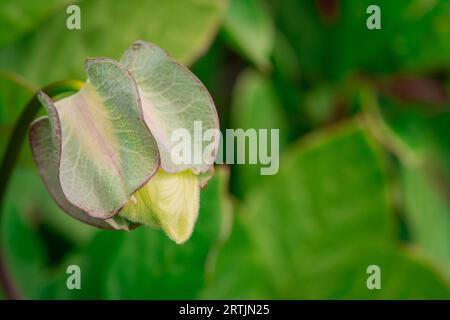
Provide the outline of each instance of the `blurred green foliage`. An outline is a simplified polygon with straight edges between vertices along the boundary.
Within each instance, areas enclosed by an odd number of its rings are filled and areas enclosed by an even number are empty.
[[[280,128],[280,172],[274,176],[259,176],[259,165],[217,166],[215,177],[201,194],[201,212],[192,238],[183,246],[175,245],[160,231],[142,227],[130,233],[97,230],[69,218],[54,204],[41,182],[25,145],[11,183],[1,218],[1,234],[6,260],[14,281],[24,296],[39,299],[142,298],[155,299],[186,298],[425,299],[450,297],[450,1],[399,0],[380,0],[382,30],[367,30],[366,25],[368,0],[327,1],[269,0],[133,0],[125,1],[88,0],[75,1],[81,7],[81,30],[67,30],[65,25],[67,1],[6,0],[0,4],[0,149],[2,153],[15,120],[28,100],[39,87],[57,80],[83,77],[83,60],[89,56],[110,56],[116,59],[129,44],[138,39],[155,42],[193,70],[209,89],[218,108],[222,128]],[[82,271],[82,290],[68,290],[66,269],[69,264],[78,264]],[[373,264],[381,266],[382,290],[367,290],[367,267]]]

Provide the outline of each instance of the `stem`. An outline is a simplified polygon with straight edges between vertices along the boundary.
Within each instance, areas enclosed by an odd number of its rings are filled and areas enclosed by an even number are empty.
[[[4,202],[9,181],[21,150],[21,147],[28,131],[29,125],[41,108],[41,104],[35,94],[27,104],[20,115],[9,138],[0,167],[0,216],[4,208]],[[9,299],[21,299],[21,295],[18,289],[14,284],[8,270],[1,244],[1,237],[0,240],[0,283],[5,295]],[[42,89],[48,96],[53,97],[66,92],[78,91],[84,83],[76,80],[65,80],[56,82]]]

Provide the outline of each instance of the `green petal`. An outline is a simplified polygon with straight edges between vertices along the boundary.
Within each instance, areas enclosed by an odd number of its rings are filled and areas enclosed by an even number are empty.
[[[105,219],[111,218],[130,200],[130,196],[140,187],[145,184],[156,171],[159,165],[159,160],[157,146],[143,119],[142,111],[135,82],[126,70],[113,60],[105,58],[87,60],[85,68],[89,79],[84,87],[77,93],[54,103],[42,92],[38,95],[49,115],[52,141],[56,148],[57,166],[60,185],[65,198],[72,204],[96,218]],[[46,175],[46,170],[38,163],[41,174]],[[43,156],[34,154],[36,158]]]
[[[216,156],[219,140],[219,123],[217,113],[213,101],[203,84],[188,70],[183,66],[179,64],[162,49],[150,43],[142,41],[137,41],[126,51],[121,59],[121,63],[131,72],[136,81],[141,98],[145,121],[150,129],[158,145],[161,159],[161,166],[167,172],[179,172],[190,168],[195,174],[208,171]],[[201,122],[203,134],[207,129],[217,129],[212,139],[200,142],[196,145],[201,146],[204,151],[209,145],[211,152],[206,157],[202,157],[201,161],[179,164],[172,161],[171,152],[177,142],[171,139],[173,132],[181,128],[187,129],[193,139],[194,136],[194,121]],[[191,154],[194,155],[194,142],[191,146]]]
[[[105,220],[98,219],[90,216],[85,212],[68,201],[64,195],[58,178],[57,165],[57,151],[52,140],[52,132],[48,117],[42,117],[37,119],[31,124],[29,134],[31,147],[34,158],[39,168],[39,172],[48,191],[55,201],[64,211],[74,218],[79,220],[87,224],[103,229],[118,229],[129,230],[130,227],[124,219],[113,218]]]

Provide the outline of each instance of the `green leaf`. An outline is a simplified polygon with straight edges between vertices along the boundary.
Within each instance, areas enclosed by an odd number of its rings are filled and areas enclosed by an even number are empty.
[[[261,69],[265,70],[270,67],[270,56],[272,52],[274,37],[274,30],[269,12],[262,1],[258,0],[232,0],[230,4],[224,20],[223,30],[226,38],[231,44],[234,47]]]
[[[282,77],[288,81],[291,86],[295,86],[298,82],[302,71],[300,67],[300,64],[297,58],[296,53],[284,34],[278,32],[275,39],[273,51],[274,73],[279,73]]]
[[[309,299],[448,299],[450,295],[450,287],[446,279],[426,260],[414,253],[396,248],[391,245],[375,245],[362,242],[356,243],[352,246],[343,246],[336,241],[336,245],[331,245],[315,256],[304,256],[304,262],[298,270],[300,276],[296,286],[291,286],[285,295]],[[366,269],[372,265],[377,265],[380,269],[381,289],[368,290],[367,281],[370,275]]]
[[[325,56],[325,52],[333,52],[327,47],[328,39],[327,33],[324,32],[316,10],[315,2],[309,1],[283,0],[269,1],[273,18],[278,31],[284,35],[287,43],[291,45],[304,76],[315,79],[321,77],[325,74],[329,74],[330,70],[329,66],[332,62],[331,59],[326,60]]]
[[[448,128],[450,121],[450,112],[441,113],[436,116],[431,117],[419,112],[422,105],[403,104],[380,98],[379,104],[375,102],[367,117],[374,124],[370,126],[374,132],[378,132],[379,137],[382,141],[400,160],[399,171],[400,189],[403,201],[399,204],[404,211],[406,224],[414,242],[442,269],[448,274],[450,263],[450,203],[449,192],[450,166],[448,161],[450,157],[450,145],[448,141]]]
[[[248,201],[252,215],[248,217],[251,230],[261,247],[267,248],[262,255],[265,261],[274,268],[274,280],[279,286],[287,285],[295,280],[296,266],[302,263],[302,252],[321,248],[338,239],[342,243],[376,236],[378,242],[386,239],[390,232],[388,206],[385,181],[377,151],[365,133],[353,125],[345,127],[313,136],[290,150],[286,157],[280,159],[280,172],[249,196]]]
[[[256,224],[254,230],[265,241],[270,241],[270,236],[261,234],[269,227],[273,229],[278,225],[281,239],[275,231],[273,241],[280,241],[279,245],[292,250],[301,250],[303,246],[308,246],[308,241],[319,244],[327,243],[331,239],[339,238],[340,242],[353,241],[358,238],[372,238],[376,235],[376,241],[388,239],[392,231],[384,170],[383,153],[368,134],[353,121],[334,128],[313,134],[289,150],[285,157],[280,160],[280,173],[252,193],[248,200],[253,212],[252,221]]]
[[[281,160],[281,171],[248,195],[246,205],[240,207],[240,216],[236,220],[238,225],[219,256],[214,280],[206,292],[206,298],[341,298],[427,298],[431,290],[436,298],[449,298],[450,292],[445,280],[424,262],[420,262],[392,246],[393,225],[388,199],[388,190],[384,170],[382,153],[367,132],[351,121],[332,130],[315,133],[290,149]],[[369,291],[366,286],[367,268],[371,264],[380,265],[382,272],[382,291]],[[235,263],[241,249],[246,253],[245,263]],[[240,289],[243,282],[246,290]]]
[[[449,198],[445,199],[446,195],[441,193],[427,170],[420,168],[403,168],[402,173],[402,179],[405,196],[405,203],[407,219],[407,223],[411,230],[413,240],[419,244],[424,249],[426,253],[436,261],[449,276],[450,274],[450,205]]]
[[[9,0],[3,0],[0,5],[0,30],[9,32],[0,32],[0,46],[3,46],[15,40],[25,33],[30,31],[45,19],[49,15],[53,13],[64,5],[71,2],[67,0],[45,0],[37,1]]]
[[[142,103],[144,119],[156,140],[161,160],[161,166],[166,172],[173,173],[190,169],[196,174],[208,171],[214,161],[217,151],[219,140],[219,121],[213,100],[204,86],[191,72],[172,58],[162,49],[152,44],[137,40],[123,55],[121,62],[129,70],[136,81]],[[187,162],[177,163],[173,161],[174,147],[181,143],[187,143],[185,149],[189,149],[190,156]],[[180,130],[187,130],[190,139],[186,142],[183,137],[176,136],[179,140],[174,140],[174,134],[180,133]],[[204,136],[211,129],[215,132],[203,141]],[[196,161],[196,153],[201,153],[201,161]],[[195,139],[198,134],[202,140],[199,144]],[[208,147],[210,151],[206,155],[202,154]]]
[[[357,241],[350,245],[341,243],[337,240],[308,253],[302,252],[295,252],[302,262],[294,266],[295,278],[281,287],[274,278],[274,273],[285,271],[280,269],[274,270],[261,260],[261,252],[269,249],[260,247],[249,235],[249,230],[253,227],[244,221],[245,212],[236,217],[232,235],[220,253],[213,281],[207,286],[202,295],[202,299],[434,299],[448,299],[450,295],[450,286],[445,277],[425,260],[417,254],[397,249],[390,245],[380,245],[363,241]],[[380,267],[381,273],[381,290],[368,290],[366,283],[368,278],[367,267],[374,264]],[[236,264],[237,259],[242,263]]]
[[[279,147],[282,151],[286,145],[290,135],[290,129],[281,103],[278,98],[271,81],[258,72],[249,69],[242,72],[238,79],[234,90],[231,111],[231,125],[233,128],[252,129],[268,129],[268,143],[271,143],[271,129],[279,129]],[[246,163],[235,166],[232,173],[234,181],[233,190],[238,196],[242,196],[255,185],[259,184],[262,177],[260,173],[261,168],[268,165]],[[242,152],[248,154],[250,147],[248,142],[243,150],[237,149],[235,153]],[[269,154],[275,154],[279,151],[268,149]]]
[[[159,164],[158,153],[155,142],[144,122],[136,84],[126,70],[113,60],[105,58],[99,58],[86,61],[86,72],[89,78],[88,83],[77,93],[54,103],[42,91],[39,96],[49,115],[48,119],[42,118],[33,123],[30,133],[32,149],[42,176],[47,184],[56,183],[49,191],[61,189],[62,193],[54,195],[55,199],[63,195],[72,204],[95,218],[108,219],[115,215],[129,200],[130,196],[147,181],[157,171]],[[49,121],[52,133],[52,148],[42,148],[43,143],[50,144],[42,131],[49,128],[42,124]],[[53,164],[56,170],[49,169]],[[73,216],[80,216],[76,212]]]
[[[67,30],[66,25],[66,19],[70,16],[65,13],[65,7],[51,15],[38,27],[15,43],[0,49],[0,67],[15,71],[34,83],[40,86],[62,79],[83,77],[82,68],[85,57],[94,56],[118,57],[133,39],[149,40],[168,50],[175,58],[185,64],[189,64],[205,51],[214,37],[225,8],[226,0],[168,0],[163,2],[155,0],[131,0],[126,2],[102,0],[83,0],[78,2],[81,12],[81,30]]]
[[[393,153],[397,155],[402,162],[407,165],[417,165],[423,162],[428,153],[432,152],[433,145],[432,141],[434,140],[432,131],[430,127],[430,118],[418,110],[417,105],[407,104],[401,104],[387,99],[381,98],[377,101],[374,96],[367,95],[365,101],[363,98],[363,108],[367,107],[369,119],[373,124],[371,127],[372,131],[380,131],[379,138],[385,140],[384,143]]]
[[[267,299],[276,297],[276,283],[271,279],[271,275],[268,271],[261,256],[259,251],[253,242],[248,231],[249,227],[245,223],[244,219],[247,213],[238,206],[238,210],[234,216],[231,234],[221,249],[218,253],[217,260],[213,270],[212,280],[206,286],[202,291],[201,299]]]
[[[407,225],[410,229],[413,240],[445,271],[450,274],[450,188],[450,165],[448,161],[450,157],[450,145],[448,141],[448,127],[450,123],[450,112],[443,113],[431,118],[417,116],[414,118],[402,117],[403,114],[398,114],[398,108],[392,107],[390,115],[385,115],[383,119],[391,129],[393,134],[398,136],[409,148],[410,153],[417,154],[420,161],[411,163],[403,162],[400,171],[402,189],[404,193],[404,206]],[[402,130],[405,126],[409,130]],[[409,123],[407,127],[404,122]]]
[[[432,129],[432,135],[434,154],[442,169],[446,174],[447,180],[450,180],[450,143],[448,138],[450,125],[450,111],[446,111],[448,112],[438,114],[431,119],[429,125]]]

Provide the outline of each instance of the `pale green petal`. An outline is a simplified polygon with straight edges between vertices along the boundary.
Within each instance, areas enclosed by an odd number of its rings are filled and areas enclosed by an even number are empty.
[[[126,70],[113,60],[105,58],[99,58],[86,61],[86,72],[89,79],[85,86],[77,93],[54,103],[44,94],[40,92],[39,97],[48,112],[52,133],[53,142],[56,146],[60,184],[65,198],[71,203],[94,217],[105,219],[112,217],[130,200],[130,196],[155,173],[159,165],[158,151],[154,140],[143,119],[142,111],[135,82]]]
[[[104,229],[113,229],[113,226],[107,222],[112,219],[104,220],[99,219],[89,216],[88,214],[72,204],[68,202],[63,193],[59,182],[57,170],[57,154],[55,146],[52,140],[52,136],[51,132],[50,123],[46,116],[37,119],[31,124],[29,134],[31,147],[34,159],[38,166],[41,177],[48,191],[58,205],[69,215],[85,223]],[[128,230],[128,226],[124,225],[125,226],[114,228]]]
[[[127,50],[121,59],[121,63],[131,72],[136,81],[141,99],[145,120],[157,142],[160,154],[162,168],[167,172],[178,172],[190,169],[197,173],[208,171],[216,156],[219,140],[219,122],[214,104],[208,92],[201,82],[187,69],[179,64],[162,49],[150,43],[137,41]],[[194,139],[194,121],[201,122],[202,130],[201,134],[210,129],[217,129],[212,139],[208,141],[199,141],[196,145],[199,150],[204,150],[210,146],[212,151],[206,157],[202,157],[201,160],[183,164],[175,163],[171,157],[171,152],[177,141],[173,141],[171,136],[174,131],[181,128],[188,130]],[[194,142],[191,146],[191,154],[194,155]]]

